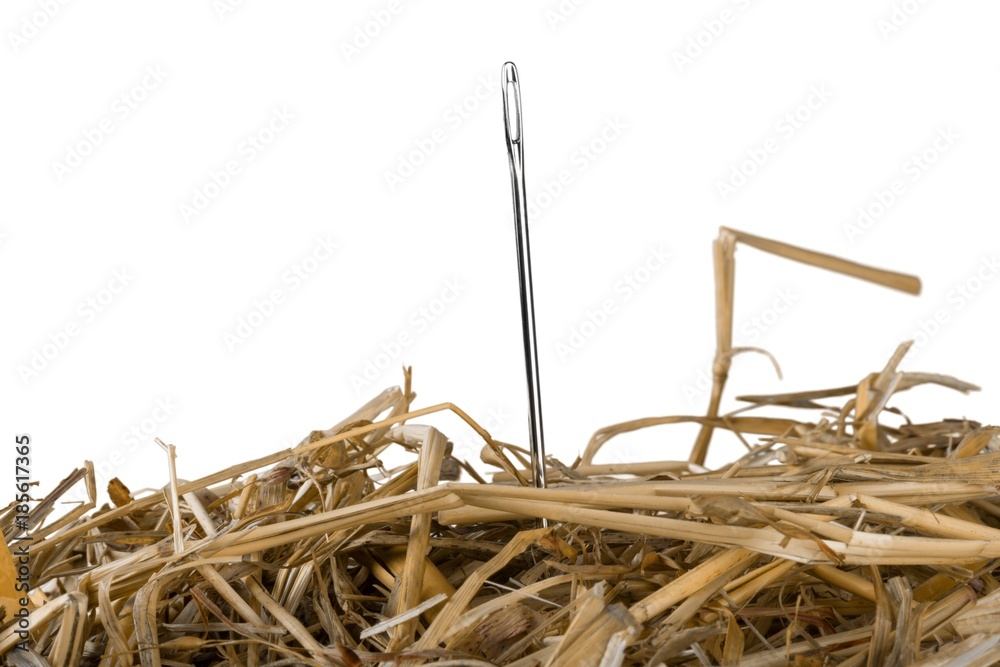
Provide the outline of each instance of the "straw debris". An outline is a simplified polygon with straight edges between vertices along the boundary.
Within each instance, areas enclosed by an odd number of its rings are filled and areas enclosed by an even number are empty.
[[[978,388],[951,377],[900,370],[907,342],[884,365],[849,386],[746,398],[737,413],[721,414],[721,398],[733,354],[731,321],[737,243],[904,291],[919,291],[917,280],[725,229],[715,247],[718,315],[715,382],[706,415],[645,418],[600,429],[574,463],[548,460],[550,489],[531,488],[527,450],[495,439],[453,403],[414,409],[409,369],[403,387],[389,388],[330,429],[311,432],[300,444],[190,482],[177,478],[173,461],[185,448],[161,443],[169,461],[162,491],[135,496],[121,479],[108,485],[112,504],[97,507],[92,464],[76,470],[31,512],[34,529],[30,651],[17,650],[17,628],[8,615],[0,628],[0,648],[10,665],[243,665],[247,666],[404,664],[556,666],[677,665],[988,665],[1000,663],[1000,502],[1000,429],[960,418],[916,423],[898,412],[907,391],[930,384],[965,393]],[[593,460],[618,434],[684,422],[702,426],[689,460],[602,464]],[[498,470],[491,481],[453,454],[444,432],[420,420],[451,412],[483,438],[482,461]],[[712,435],[721,430],[741,435],[749,447],[744,457],[713,470],[704,466]],[[381,458],[389,448],[411,452],[413,462],[385,471]],[[88,486],[89,503],[64,505],[59,498],[78,483]],[[9,507],[0,520],[8,544],[22,534]],[[9,606],[11,565],[0,558],[0,593]],[[801,418],[767,416],[775,410],[797,410]]]

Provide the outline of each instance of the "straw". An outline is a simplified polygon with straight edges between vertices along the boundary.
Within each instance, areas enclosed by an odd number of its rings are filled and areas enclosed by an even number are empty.
[[[97,506],[94,467],[85,462],[34,507],[28,652],[19,650],[14,561],[0,562],[4,580],[0,648],[12,664],[129,665],[556,665],[988,665],[1000,662],[1000,501],[1000,429],[966,419],[900,420],[910,388],[929,385],[965,393],[978,387],[948,375],[912,372],[905,367],[906,341],[877,369],[854,368],[838,387],[742,397],[738,409],[723,412],[723,392],[732,356],[733,256],[738,243],[903,291],[916,291],[917,280],[732,230],[724,230],[715,245],[717,333],[713,391],[705,414],[644,417],[599,429],[571,465],[548,456],[548,488],[533,488],[527,448],[497,440],[454,403],[415,408],[411,369],[404,369],[404,386],[389,388],[329,428],[310,430],[300,443],[186,483],[176,477],[176,449],[169,445],[162,490],[134,496],[123,479],[108,484],[113,505]],[[597,462],[616,436],[650,427],[664,431],[684,422],[701,426],[688,461]],[[468,461],[455,461],[447,436],[470,429],[483,441],[477,474],[456,482],[441,471],[476,470]],[[714,470],[704,466],[714,430],[728,430],[745,439],[748,453]],[[10,549],[22,535],[10,506],[0,518]],[[74,506],[61,501],[78,484],[86,485],[89,502]],[[387,472],[380,461],[391,448],[411,457]]]

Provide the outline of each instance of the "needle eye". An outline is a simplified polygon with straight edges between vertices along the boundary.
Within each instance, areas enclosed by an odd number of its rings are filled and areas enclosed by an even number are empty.
[[[518,80],[515,66],[511,63],[505,63],[503,70],[503,92],[505,125],[510,143],[521,143],[521,109]]]

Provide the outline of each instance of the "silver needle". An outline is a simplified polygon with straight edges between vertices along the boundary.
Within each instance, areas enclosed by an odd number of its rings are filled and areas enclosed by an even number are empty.
[[[509,61],[503,67],[501,80],[504,110],[504,123],[512,184],[520,293],[521,317],[529,402],[529,434],[533,485],[538,488],[546,488],[546,473],[537,349],[527,211],[525,191],[522,119],[518,79],[515,65]]]

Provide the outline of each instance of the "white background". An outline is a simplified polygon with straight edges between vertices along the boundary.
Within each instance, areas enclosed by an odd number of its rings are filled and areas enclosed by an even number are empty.
[[[995,317],[1000,292],[988,263],[1000,244],[996,217],[999,6],[993,2],[644,2],[247,2],[98,3],[7,0],[0,15],[0,134],[0,299],[4,438],[27,431],[34,440],[34,476],[45,490],[87,457],[134,489],[165,484],[164,458],[152,435],[178,445],[180,475],[188,479],[295,443],[312,429],[329,427],[384,388],[401,382],[400,365],[413,364],[417,407],[452,400],[507,441],[525,444],[526,416],[510,186],[497,78],[504,60],[517,62],[521,78],[529,196],[545,209],[531,221],[546,434],[550,452],[570,463],[597,428],[631,418],[704,411],[704,385],[714,345],[711,245],[720,224],[922,277],[925,291],[916,298],[744,249],[738,250],[736,344],[764,346],[778,357],[786,376],[781,382],[761,355],[736,358],[725,409],[739,393],[801,390],[856,383],[939,311],[945,318],[902,368],[954,374],[985,389],[971,397],[924,386],[893,402],[919,422],[962,416],[994,422],[999,388]],[[614,440],[597,460],[686,459],[695,428],[663,427]],[[232,351],[225,339],[275,289],[285,300]],[[898,178],[903,189],[881,216],[852,239],[845,229]],[[360,390],[350,380],[402,333],[411,343]],[[617,309],[571,353],[559,350],[607,298]],[[461,293],[431,324],[421,324],[420,307],[434,307],[448,281],[458,281]],[[468,454],[479,446],[455,417],[430,418]],[[741,451],[734,441],[718,434],[711,461],[719,465]],[[640,270],[653,247],[670,253],[667,265],[647,274]],[[754,172],[724,199],[718,184],[731,182],[734,168]],[[211,176],[234,160],[241,171],[216,190]],[[318,238],[339,244],[335,254],[311,265]],[[764,146],[777,147],[760,167],[740,165]],[[629,296],[615,285],[627,275],[648,279]],[[215,195],[196,215],[184,215],[198,193]],[[316,270],[300,285],[285,276],[304,264]],[[122,269],[129,283],[118,293],[102,292]],[[276,109],[295,118],[267,135]],[[912,159],[927,150],[935,162],[915,172]],[[953,135],[945,153],[932,148],[939,131]],[[770,310],[784,292],[793,305],[776,317]],[[551,198],[542,195],[561,174],[568,185]],[[110,298],[101,313],[90,313],[86,301]],[[403,162],[420,164],[390,187]],[[978,290],[970,301],[953,290],[966,283]],[[271,142],[250,151],[249,135]]]

